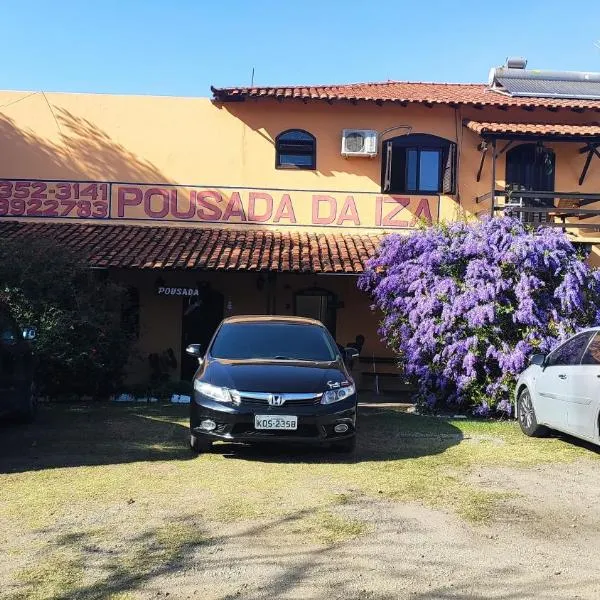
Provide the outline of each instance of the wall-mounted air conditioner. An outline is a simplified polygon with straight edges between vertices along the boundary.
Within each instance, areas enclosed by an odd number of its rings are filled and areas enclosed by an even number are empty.
[[[375,157],[378,152],[378,136],[377,131],[373,130],[355,129],[344,129],[342,132],[342,140],[341,155],[347,157]]]

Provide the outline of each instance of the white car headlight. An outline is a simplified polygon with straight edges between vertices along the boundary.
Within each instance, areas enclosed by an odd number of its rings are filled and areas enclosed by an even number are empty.
[[[345,399],[356,393],[355,392],[355,385],[350,385],[343,387],[326,391],[323,395],[321,401],[322,404],[329,404],[337,402]]]
[[[218,387],[196,379],[194,382],[194,389],[203,395],[208,397],[218,402],[230,403],[235,402],[239,402],[239,394],[234,390],[229,390],[228,388]]]

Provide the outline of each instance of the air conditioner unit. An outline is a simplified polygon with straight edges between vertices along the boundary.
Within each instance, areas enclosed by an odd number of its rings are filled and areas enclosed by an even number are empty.
[[[377,131],[373,130],[353,129],[344,129],[342,132],[342,140],[341,155],[347,157],[375,157],[378,152],[378,136]]]

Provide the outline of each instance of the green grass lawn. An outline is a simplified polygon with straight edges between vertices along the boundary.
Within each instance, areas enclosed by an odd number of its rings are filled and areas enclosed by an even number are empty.
[[[325,450],[288,447],[251,447],[216,444],[212,454],[195,457],[188,451],[187,408],[182,406],[132,405],[62,406],[43,407],[37,423],[29,427],[0,426],[0,576],[2,598],[127,598],[146,581],[169,569],[176,569],[188,552],[208,552],[218,541],[219,528],[246,522],[288,534],[310,543],[337,544],[364,534],[370,529],[346,510],[359,497],[419,503],[455,512],[473,524],[487,522],[507,498],[507,493],[478,488],[468,476],[474,467],[510,466],[524,468],[543,463],[570,462],[581,456],[596,458],[587,448],[555,438],[531,439],[524,437],[514,422],[491,422],[423,417],[377,406],[362,407],[357,452],[351,457]]]

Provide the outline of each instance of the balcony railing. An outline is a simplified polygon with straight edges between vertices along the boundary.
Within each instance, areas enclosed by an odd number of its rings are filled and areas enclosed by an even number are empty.
[[[477,204],[485,204],[486,210],[477,211],[477,215],[488,214],[494,215],[500,214],[516,216],[526,223],[534,225],[542,225],[551,227],[572,228],[594,230],[600,231],[600,193],[589,193],[546,191],[496,190],[475,198]],[[598,222],[589,222],[593,217],[598,217]]]

